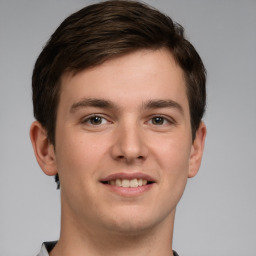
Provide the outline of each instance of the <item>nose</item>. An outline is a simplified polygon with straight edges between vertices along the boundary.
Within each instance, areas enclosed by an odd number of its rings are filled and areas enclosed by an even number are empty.
[[[139,162],[144,161],[147,157],[148,153],[148,149],[146,145],[146,140],[145,135],[143,131],[143,129],[138,123],[130,121],[119,125],[114,135],[114,143],[112,149],[112,156],[115,160],[122,161],[126,162],[127,164],[131,164],[135,162]]]

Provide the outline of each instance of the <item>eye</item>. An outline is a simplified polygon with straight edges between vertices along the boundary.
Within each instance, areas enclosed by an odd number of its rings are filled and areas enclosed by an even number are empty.
[[[91,125],[96,126],[107,123],[108,121],[104,118],[100,116],[94,115],[95,116],[91,116],[83,120],[82,123],[88,124]]]
[[[167,119],[167,118],[160,116],[156,116],[152,118],[151,118],[149,122],[154,125],[164,125],[172,122],[168,120]]]
[[[158,116],[157,117],[153,117],[151,123],[152,121],[152,124],[156,125],[160,125],[164,124],[166,120],[162,117]]]

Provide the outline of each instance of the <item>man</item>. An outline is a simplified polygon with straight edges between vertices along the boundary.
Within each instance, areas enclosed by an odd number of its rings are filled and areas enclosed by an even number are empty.
[[[35,122],[31,125],[30,135],[37,161],[45,174],[55,176],[61,191],[61,230],[58,242],[44,243],[39,256],[104,255],[133,255],[162,256],[179,255],[172,248],[172,241],[175,210],[184,190],[187,178],[195,176],[200,166],[203,151],[206,128],[202,121],[205,105],[205,71],[202,61],[193,46],[184,38],[182,27],[160,12],[141,3],[130,1],[107,1],[87,7],[68,17],[56,30],[39,56],[34,68],[32,85]]]

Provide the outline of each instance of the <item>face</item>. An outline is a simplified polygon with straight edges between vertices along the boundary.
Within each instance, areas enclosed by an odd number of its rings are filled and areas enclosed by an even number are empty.
[[[199,166],[194,163],[195,146],[192,142],[188,100],[186,95],[185,82],[181,68],[176,64],[171,54],[166,49],[154,51],[148,50],[139,51],[108,61],[97,67],[85,70],[73,76],[67,75],[63,77],[56,123],[56,142],[54,154],[54,162],[59,174],[61,185],[62,209],[64,213],[64,218],[68,218],[82,226],[96,230],[110,230],[114,232],[138,232],[152,228],[164,223],[169,224],[173,221],[175,208],[184,190],[187,178],[195,174]]]

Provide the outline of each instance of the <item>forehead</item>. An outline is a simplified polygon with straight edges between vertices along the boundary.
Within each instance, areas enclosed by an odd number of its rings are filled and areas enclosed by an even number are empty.
[[[186,88],[183,71],[175,61],[169,50],[164,49],[158,50],[141,50],[134,52],[109,60],[98,66],[86,69],[74,75],[68,74],[63,76],[61,85],[60,102],[65,98],[65,101],[74,100],[80,97],[99,98],[107,98],[121,104],[128,103],[135,103],[137,99],[142,102],[152,99],[162,99],[182,101],[187,101]]]

